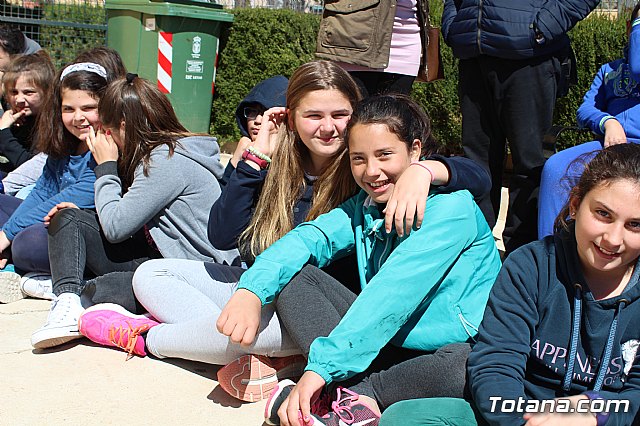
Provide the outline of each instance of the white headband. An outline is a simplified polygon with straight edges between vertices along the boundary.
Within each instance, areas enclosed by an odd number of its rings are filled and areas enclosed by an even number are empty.
[[[99,64],[87,62],[82,63],[78,63],[67,66],[61,73],[60,82],[68,75],[74,72],[82,71],[86,71],[91,72],[97,74],[107,80],[107,73],[105,68]]]

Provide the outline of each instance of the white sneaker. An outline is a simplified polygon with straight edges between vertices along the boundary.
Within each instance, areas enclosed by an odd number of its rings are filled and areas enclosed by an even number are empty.
[[[20,275],[12,271],[0,270],[0,303],[9,303],[17,301],[25,297],[20,288],[20,282],[21,278]]]
[[[42,273],[31,272],[25,274],[20,281],[20,287],[23,293],[27,296],[34,298],[50,300],[54,300],[55,298],[52,287],[52,280],[50,275]]]
[[[31,339],[31,343],[34,348],[39,349],[47,348],[57,346],[82,337],[78,328],[78,320],[81,314],[84,310],[81,305],[79,296],[72,293],[64,293],[54,299],[45,325],[32,334]]]

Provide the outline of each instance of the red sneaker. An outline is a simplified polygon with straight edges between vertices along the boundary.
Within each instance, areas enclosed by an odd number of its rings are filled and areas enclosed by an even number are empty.
[[[268,398],[276,386],[279,380],[286,378],[299,378],[302,374],[306,365],[306,359],[301,355],[275,358],[257,355],[243,355],[219,370],[217,376],[220,386],[233,397],[248,402],[253,402]]]

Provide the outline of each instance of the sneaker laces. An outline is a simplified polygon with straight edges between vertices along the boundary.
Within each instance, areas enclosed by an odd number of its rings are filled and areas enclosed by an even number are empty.
[[[338,417],[342,421],[347,424],[351,424],[355,421],[355,417],[351,410],[351,404],[359,399],[359,394],[342,387],[338,387],[336,391],[337,395],[336,400],[331,403],[331,407],[333,411]],[[343,397],[343,393],[347,395]]]
[[[126,362],[133,357],[133,353],[138,338],[143,333],[147,331],[151,328],[151,324],[145,324],[135,327],[131,327],[131,323],[127,322],[127,328],[125,328],[121,325],[117,327],[110,327],[108,338],[113,344],[127,352],[127,355]]]
[[[72,312],[73,304],[71,299],[66,297],[58,297],[53,301],[47,320],[46,325],[58,323],[63,323],[68,320],[68,318]],[[72,315],[73,321],[77,323],[77,318],[74,319]]]

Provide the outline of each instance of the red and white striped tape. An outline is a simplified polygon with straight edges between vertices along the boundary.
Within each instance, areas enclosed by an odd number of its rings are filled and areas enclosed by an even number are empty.
[[[172,87],[172,53],[173,49],[172,45],[173,33],[159,32],[158,47],[158,58],[157,79],[157,83],[160,90],[161,91],[166,94],[171,93]]]

